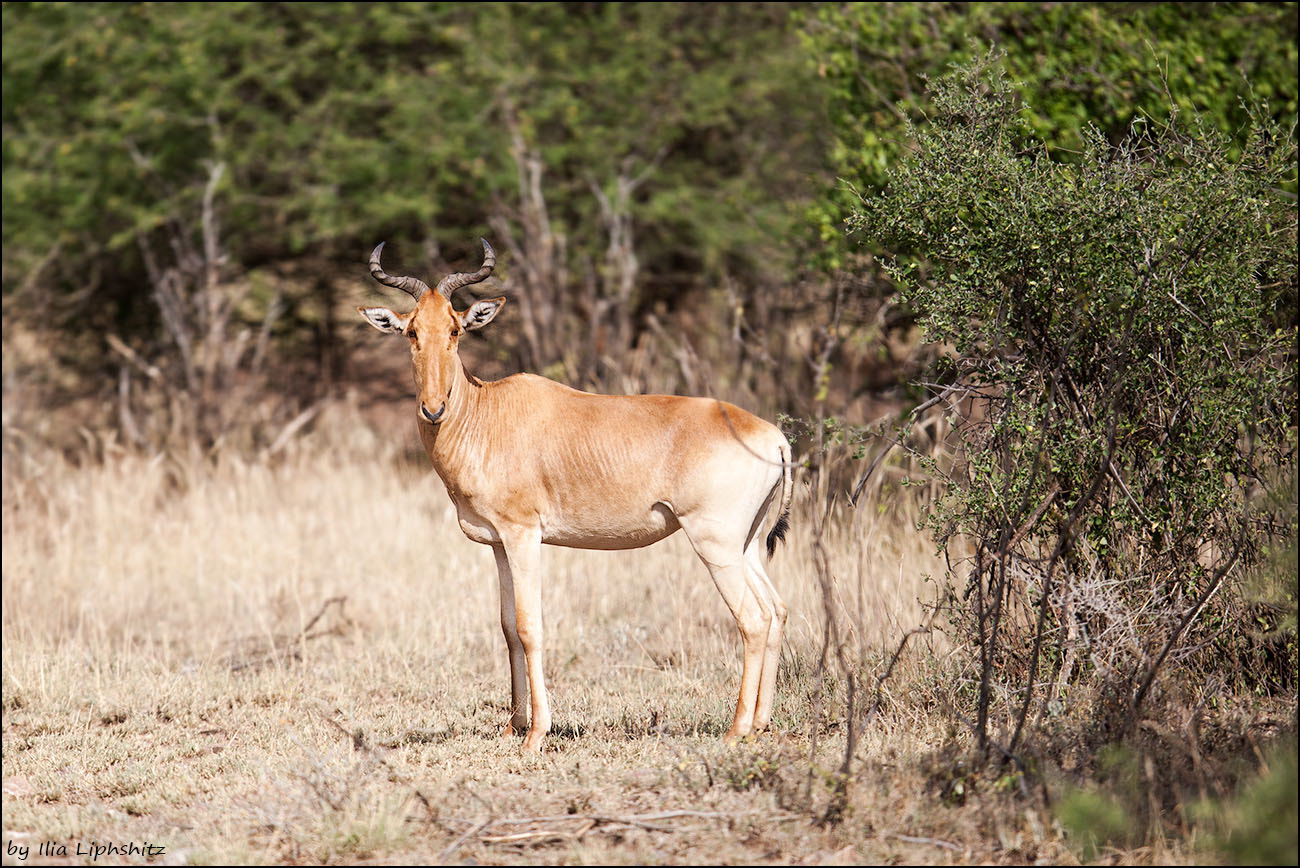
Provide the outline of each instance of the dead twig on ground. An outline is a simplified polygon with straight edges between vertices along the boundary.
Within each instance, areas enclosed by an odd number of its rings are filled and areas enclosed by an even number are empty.
[[[282,657],[294,660],[302,660],[302,647],[292,648],[295,643],[299,644],[326,636],[341,635],[352,622],[345,614],[344,607],[347,597],[343,595],[328,598],[313,617],[296,633],[278,633],[263,637],[257,636],[231,640],[228,644],[236,648],[225,658],[232,672],[263,666]],[[338,607],[338,623],[326,629],[311,631],[333,605]]]
[[[764,814],[760,812],[720,812],[683,809],[623,816],[599,814],[580,814],[494,819],[490,818],[475,822],[438,854],[437,862],[444,863],[466,842],[475,838],[484,845],[503,844],[508,845],[535,844],[560,840],[577,840],[593,831],[614,832],[631,828],[663,833],[679,833],[700,831],[700,825],[675,826],[662,821],[685,818],[734,821],[751,817],[760,817],[765,822],[785,822],[802,818],[796,814]],[[506,831],[514,827],[530,825],[540,827],[518,831]]]
[[[950,842],[934,838],[899,834],[897,833],[886,832],[881,835],[908,843],[929,845],[943,848],[958,852],[962,852],[962,848],[959,846]]]

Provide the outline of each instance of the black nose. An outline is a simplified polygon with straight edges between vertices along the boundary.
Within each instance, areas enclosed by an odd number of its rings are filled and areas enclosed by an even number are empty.
[[[425,405],[421,402],[420,409],[421,414],[429,423],[436,424],[445,412],[445,403],[440,406],[436,413],[431,414]]]

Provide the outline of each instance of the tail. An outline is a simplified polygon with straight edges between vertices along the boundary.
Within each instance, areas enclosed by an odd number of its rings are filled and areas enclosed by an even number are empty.
[[[789,528],[789,520],[790,508],[793,491],[791,468],[791,455],[788,443],[782,443],[779,452],[782,464],[782,487],[781,510],[780,516],[772,529],[767,536],[766,543],[769,559],[773,556],[778,542],[784,540],[786,532]]]

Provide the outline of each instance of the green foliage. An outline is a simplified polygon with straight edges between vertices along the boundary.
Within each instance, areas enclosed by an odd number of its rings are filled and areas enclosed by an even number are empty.
[[[860,460],[865,456],[868,444],[875,433],[869,427],[847,423],[835,416],[826,416],[819,419],[797,419],[781,413],[778,418],[778,423],[783,433],[791,440],[807,444],[807,448],[801,451],[826,451],[835,447],[845,447],[846,454],[854,460]]]
[[[1166,76],[1177,107],[1199,113],[1208,125],[1230,135],[1250,122],[1241,102],[1248,95],[1268,103],[1276,120],[1296,115],[1297,13],[1295,4],[1266,3],[1211,4],[1013,3],[950,3],[825,4],[806,14],[804,32],[809,52],[827,86],[834,141],[832,159],[837,176],[867,194],[881,189],[892,166],[909,148],[904,118],[923,125],[937,110],[924,83],[978,57],[978,42],[997,45],[1006,52],[1005,68],[1024,104],[1022,119],[1053,160],[1078,161],[1091,125],[1113,143],[1122,139],[1136,116],[1165,120],[1170,107],[1163,93],[1149,84],[1159,73]],[[842,187],[829,191],[813,212],[823,241],[836,250],[842,221],[855,209],[856,197]]]
[[[1219,829],[1214,842],[1217,849],[1225,855],[1229,864],[1248,865],[1296,865],[1298,852],[1297,829],[1297,755],[1294,747],[1274,754],[1267,771],[1240,791],[1236,796],[1218,810],[1212,804],[1201,811],[1211,817]]]
[[[1230,785],[1234,791],[1224,798],[1207,798],[1191,804],[1182,816],[1185,831],[1196,830],[1197,850],[1217,863],[1243,865],[1296,865],[1297,852],[1297,761],[1294,746],[1271,751],[1263,771]],[[1112,743],[1100,749],[1096,780],[1087,787],[1068,785],[1053,810],[1079,851],[1082,862],[1094,862],[1106,847],[1132,847],[1141,840],[1141,823],[1160,823],[1164,818],[1149,815],[1154,782],[1145,778],[1140,770],[1141,759],[1129,749]],[[1156,768],[1147,758],[1148,769]]]
[[[1293,469],[1271,485],[1265,495],[1268,511],[1279,521],[1279,532],[1276,540],[1267,547],[1259,567],[1249,577],[1247,592],[1250,600],[1275,613],[1272,628],[1280,633],[1289,634],[1293,653],[1297,628],[1297,607],[1300,602],[1300,518],[1297,501],[1297,478]],[[1260,627],[1269,628],[1269,623],[1262,623]]]
[[[1096,859],[1100,848],[1107,846],[1117,846],[1129,844],[1134,836],[1133,818],[1121,802],[1105,793],[1075,788],[1056,807],[1057,815],[1068,834],[1080,849],[1082,862],[1089,863]]]
[[[876,251],[918,252],[926,258],[898,257],[889,267],[930,340],[952,344],[960,359],[950,376],[967,401],[952,403],[964,454],[947,496],[931,518],[941,543],[962,534],[978,545],[969,626],[989,677],[1034,679],[1036,664],[1062,656],[1039,654],[1044,636],[1063,644],[1078,630],[1111,678],[1140,680],[1165,643],[1176,642],[1183,613],[1195,613],[1223,580],[1259,559],[1261,539],[1279,529],[1275,514],[1253,496],[1270,474],[1294,462],[1288,431],[1295,425],[1296,211],[1283,188],[1295,184],[1295,128],[1283,129],[1261,110],[1235,141],[1197,117],[1186,123],[1171,106],[1168,124],[1140,117],[1117,145],[1095,127],[1085,130],[1078,162],[1055,162],[1036,139],[998,57],[992,53],[938,83],[930,96],[934,114],[926,127],[906,126],[915,151],[889,174],[888,191],[863,197],[851,222]],[[1044,609],[1031,636],[1007,639],[1001,613],[1018,600]]]
[[[493,215],[515,221],[524,155],[538,154],[547,205],[577,285],[598,264],[609,241],[593,190],[612,190],[621,174],[647,176],[628,206],[651,287],[662,294],[707,284],[720,271],[760,277],[789,259],[783,244],[805,176],[819,165],[806,66],[782,8],[699,4],[148,4],[18,4],[4,8],[4,288],[7,295],[29,278],[57,287],[63,299],[94,287],[101,310],[140,315],[146,275],[136,243],[166,224],[194,224],[211,165],[227,167],[216,191],[228,267],[239,272],[267,262],[306,257],[356,265],[379,239],[451,242],[456,256],[471,252]]]

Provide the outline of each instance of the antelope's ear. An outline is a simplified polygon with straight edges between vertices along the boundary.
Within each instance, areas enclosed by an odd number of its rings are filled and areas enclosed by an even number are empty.
[[[480,329],[492,321],[506,301],[506,296],[491,299],[479,300],[472,305],[465,311],[457,314],[464,329],[468,331]]]
[[[390,333],[400,333],[404,332],[409,321],[409,317],[402,317],[387,308],[379,307],[357,307],[358,312],[373,326],[381,332]]]

